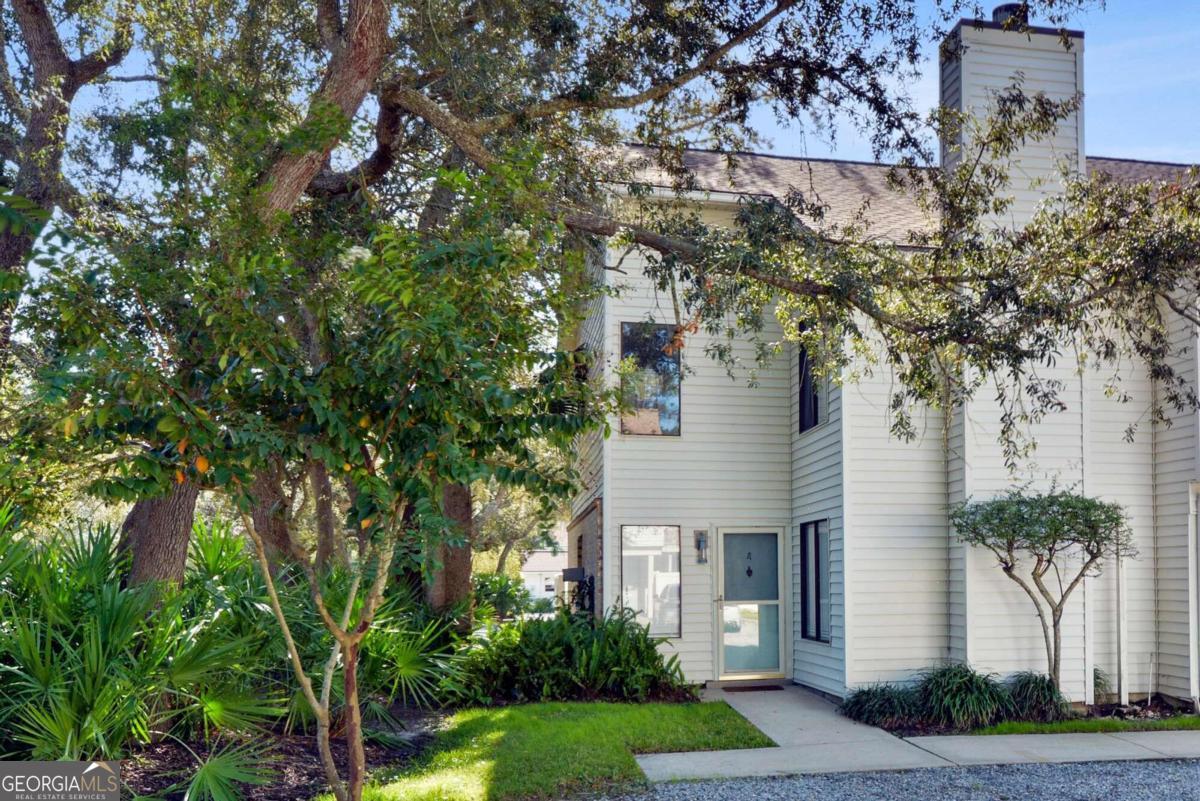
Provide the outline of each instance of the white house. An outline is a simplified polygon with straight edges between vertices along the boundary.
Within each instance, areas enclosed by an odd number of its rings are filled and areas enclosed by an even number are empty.
[[[734,379],[705,355],[706,335],[690,336],[681,354],[665,354],[660,347],[675,316],[669,299],[657,295],[632,254],[602,279],[625,290],[595,302],[578,338],[600,356],[595,366],[610,382],[623,355],[639,359],[639,410],[614,424],[612,436],[581,440],[576,457],[587,488],[575,501],[569,535],[570,562],[595,579],[596,606],[637,608],[693,681],[784,678],[837,697],[862,684],[909,679],[917,671],[946,660],[962,660],[984,671],[1046,670],[1040,629],[1028,598],[996,568],[990,554],[958,545],[947,519],[948,507],[965,498],[991,497],[1014,484],[1001,456],[996,405],[983,395],[949,420],[947,439],[938,413],[925,412],[924,435],[909,443],[890,437],[888,399],[894,380],[885,373],[841,386],[813,387],[798,353],[788,350],[759,374],[756,387]],[[1065,485],[1124,504],[1130,516],[1139,555],[1107,568],[1072,597],[1064,625],[1063,688],[1073,700],[1092,701],[1097,668],[1129,697],[1158,692],[1189,700],[1200,696],[1200,620],[1197,603],[1198,426],[1195,415],[1179,415],[1170,426],[1143,426],[1132,443],[1124,440],[1125,427],[1143,413],[1155,387],[1145,372],[1130,368],[1123,387],[1135,397],[1124,405],[1106,398],[1101,377],[1064,361],[1057,373],[1075,399],[1066,412],[1050,416],[1034,431],[1040,445],[1022,477]],[[687,157],[706,195],[705,212],[713,220],[727,218],[743,194],[783,196],[793,185],[816,191],[833,216],[854,214],[868,198],[876,232],[900,234],[922,223],[917,205],[885,187],[886,166],[744,154],[731,178],[719,156],[696,150]],[[977,109],[1021,71],[1027,89],[1063,99],[1083,90],[1083,33],[1071,32],[1066,47],[1057,30],[1004,31],[996,22],[963,21],[954,31],[964,46],[961,58],[942,64],[942,102],[954,108]],[[1066,155],[1081,168],[1129,179],[1177,176],[1184,166],[1085,157],[1082,111],[1051,140],[1025,149],[1016,163],[1013,220],[1017,225],[1055,185],[1055,164]],[[1188,340],[1196,334],[1180,320],[1175,336]],[[1195,349],[1181,369],[1195,378]]]
[[[520,576],[531,597],[536,600],[544,599],[553,601],[562,597],[562,570],[568,566],[566,535],[565,527],[558,525],[552,533],[553,546],[530,551],[525,556],[520,569]]]

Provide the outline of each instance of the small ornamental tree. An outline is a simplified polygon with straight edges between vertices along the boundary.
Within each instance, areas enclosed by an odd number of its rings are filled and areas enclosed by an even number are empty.
[[[518,154],[503,174],[472,181],[462,171],[443,170],[430,179],[455,189],[457,212],[444,237],[432,237],[382,221],[355,238],[328,236],[319,284],[307,282],[310,255],[291,229],[237,259],[145,260],[110,257],[82,247],[51,266],[39,280],[22,330],[46,331],[47,357],[34,384],[49,419],[61,420],[54,433],[84,451],[118,454],[95,467],[89,490],[104,498],[131,498],[187,483],[229,497],[253,546],[296,681],[313,712],[321,764],[337,801],[361,800],[366,771],[358,676],[360,649],[373,628],[396,571],[431,570],[423,554],[463,536],[442,516],[447,485],[494,482],[554,506],[569,496],[575,476],[533,450],[566,451],[576,436],[600,426],[614,408],[607,390],[578,379],[577,354],[559,349],[555,334],[593,294],[584,281],[550,281],[542,268],[570,278],[586,266],[564,243],[564,230],[536,218],[546,173],[537,154]],[[308,469],[315,462],[337,477],[351,501],[342,521],[348,555],[348,590],[336,600],[294,516]],[[278,596],[270,548],[284,543],[328,638],[328,655],[320,664],[305,661]],[[289,492],[274,511],[284,534],[276,543],[255,514],[257,476],[278,468]],[[323,332],[327,346],[318,362],[310,349],[308,330]],[[339,732],[347,744],[341,765],[330,743]],[[128,280],[155,264],[162,280]],[[332,700],[340,676],[342,707],[340,718]]]
[[[1104,558],[1116,555],[1131,555],[1130,532],[1123,509],[1120,505],[1056,489],[1041,495],[1014,489],[1002,497],[987,501],[961,504],[951,511],[951,519],[961,542],[989,549],[995,556],[1004,574],[1020,586],[1033,603],[1043,630],[1049,673],[1056,687],[1061,688],[1061,620],[1069,598],[1085,577],[1098,574]]]

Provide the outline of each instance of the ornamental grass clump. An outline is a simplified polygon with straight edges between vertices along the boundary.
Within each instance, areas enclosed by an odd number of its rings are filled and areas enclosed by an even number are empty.
[[[919,727],[921,706],[919,698],[914,688],[882,683],[860,688],[850,693],[840,706],[841,712],[848,717],[859,722],[887,729],[907,729]]]
[[[1049,676],[1031,671],[1017,673],[1008,680],[1007,686],[1012,706],[1012,719],[1028,722],[1054,722],[1068,718],[1071,710],[1067,701]]]
[[[966,665],[950,664],[930,670],[923,674],[916,690],[920,699],[923,720],[934,726],[964,730],[993,724],[1009,717],[1012,711],[1011,700],[1005,688],[992,675],[979,673]]]

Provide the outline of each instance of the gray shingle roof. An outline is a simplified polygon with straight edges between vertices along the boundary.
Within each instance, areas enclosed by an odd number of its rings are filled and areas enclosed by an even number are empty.
[[[910,232],[927,228],[933,223],[912,196],[892,189],[887,181],[891,165],[865,162],[802,158],[748,153],[732,154],[732,170],[726,154],[702,150],[689,150],[684,154],[685,164],[695,177],[699,189],[705,192],[783,198],[798,192],[805,200],[826,207],[824,223],[836,225],[854,222],[860,213],[869,224],[869,235],[900,242],[906,241]],[[1089,174],[1105,173],[1120,181],[1169,180],[1181,177],[1190,165],[1088,156]],[[644,158],[645,149],[629,148],[639,179],[652,185],[671,186],[671,181],[666,174]]]

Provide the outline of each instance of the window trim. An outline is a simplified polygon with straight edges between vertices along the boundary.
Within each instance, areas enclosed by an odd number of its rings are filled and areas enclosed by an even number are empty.
[[[618,412],[618,431],[621,436],[640,437],[655,437],[682,438],[683,406],[682,390],[683,380],[683,369],[682,352],[677,352],[674,356],[678,365],[679,371],[677,394],[679,409],[679,424],[675,433],[639,433],[625,430],[624,415]],[[673,328],[673,324],[641,319],[643,320],[618,320],[618,361],[624,360],[625,325],[649,325],[657,327]]]
[[[801,624],[800,628],[801,640],[828,645],[832,644],[832,632],[821,631],[822,613],[819,585],[821,565],[819,543],[820,524],[825,523],[827,543],[830,539],[830,522],[828,518],[803,522],[799,527],[800,543],[801,602],[800,607]],[[809,572],[810,551],[808,546],[811,531],[813,545],[811,557],[815,560],[812,573],[818,583],[818,587],[810,587]],[[809,616],[810,590],[812,590],[812,620],[815,631],[811,631],[809,625]],[[830,606],[832,606],[832,578],[831,573],[829,578],[831,595]],[[832,614],[829,628],[832,629]],[[826,571],[831,566],[825,565]],[[831,557],[827,557],[827,561],[831,561]]]
[[[675,640],[682,639],[683,597],[683,549],[682,526],[674,523],[621,523],[617,525],[618,541],[618,599],[620,607],[626,609],[632,609],[636,615],[637,610],[627,605],[624,595],[624,565],[625,547],[624,528],[643,527],[674,528],[677,536],[679,548],[678,554],[680,568],[679,572],[678,597],[679,619],[674,634],[650,634],[654,638],[668,640]]]

